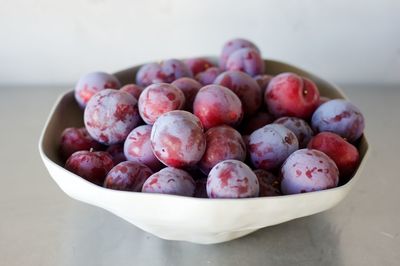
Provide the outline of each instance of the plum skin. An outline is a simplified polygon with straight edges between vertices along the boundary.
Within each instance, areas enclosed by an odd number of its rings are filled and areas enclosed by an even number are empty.
[[[282,180],[281,181],[281,190],[283,194],[295,194],[316,191],[322,190],[335,187],[338,185],[339,177],[339,172],[335,162],[324,153],[320,151],[312,149],[301,149],[291,154],[284,163],[281,169]]]
[[[254,77],[254,79],[259,85],[261,89],[262,95],[266,94],[265,93],[265,91],[269,83],[274,76],[272,75],[266,74],[262,74]]]
[[[252,48],[242,48],[237,50],[230,55],[226,64],[226,70],[236,70],[244,72],[248,74],[253,77],[264,73],[264,62],[259,52]]]
[[[286,72],[288,73],[282,73],[272,78],[268,85],[264,95],[264,100],[269,112],[275,116],[275,117],[290,116],[306,119],[310,118],[313,113],[316,109],[319,103],[319,97],[320,97],[318,89],[314,82],[304,77],[298,76],[297,74]]]
[[[75,152],[83,150],[91,150],[89,149],[98,150],[102,150],[102,145],[94,140],[89,134],[85,127],[80,128],[70,127],[65,129],[64,129],[61,135],[60,144],[59,150],[63,159],[67,159],[70,156]]]
[[[168,166],[177,168],[192,167],[198,163],[204,154],[206,146],[206,141],[203,130],[203,127],[200,121],[196,116],[189,112],[180,110],[175,110],[161,115],[156,121],[153,126],[150,137],[152,149],[156,157],[163,163]]]
[[[121,92],[122,91],[130,93],[136,100],[138,100],[144,88],[135,84],[127,84],[120,88]]]
[[[74,89],[74,95],[77,102],[81,108],[85,108],[88,102],[94,94],[104,89],[118,89],[121,85],[118,79],[113,75],[103,72],[91,72],[81,77],[77,83]]]
[[[188,77],[192,79],[193,75],[191,71],[185,63],[179,60],[175,59],[170,59],[157,63],[151,63],[143,65],[138,71],[136,75],[136,83],[140,86],[146,87],[152,84],[159,83],[170,83],[179,78],[184,77]]]
[[[255,131],[250,135],[248,144],[250,157],[253,165],[257,168],[267,170],[271,170],[280,166],[289,155],[298,149],[298,140],[294,133],[282,125],[276,124],[269,124]]]
[[[112,168],[114,166],[112,158],[107,152],[100,151],[96,152],[86,151],[79,151],[74,153],[70,156],[66,162],[65,167],[68,170],[80,176],[88,181],[98,185],[103,186],[102,185],[107,174]]]
[[[218,163],[225,160],[232,159],[244,161],[246,157],[246,149],[245,144],[239,132],[232,128],[226,125],[214,127],[206,131],[205,135],[206,139],[206,150],[202,158],[199,163],[199,167],[203,173],[208,174],[213,167]]]
[[[106,177],[103,185],[104,187],[116,190],[131,191],[137,192],[141,191],[143,185],[146,179],[154,173],[144,164],[138,162],[128,161],[124,161],[114,166],[108,173]]]
[[[214,85],[207,85],[201,89],[197,94],[194,101],[193,106],[193,113],[199,118],[203,125],[206,129],[220,125],[225,124],[234,126],[240,122],[242,118],[243,114],[242,108],[242,104],[239,98],[230,90],[222,86]]]
[[[274,121],[274,123],[283,125],[293,132],[296,136],[298,140],[299,144],[299,148],[305,148],[315,133],[313,131],[306,121],[300,118],[292,117],[281,117]]]
[[[92,138],[101,143],[107,145],[117,144],[123,142],[131,130],[139,124],[141,120],[138,112],[136,99],[128,93],[122,91],[110,89],[106,89],[100,91],[91,98],[84,111],[84,121],[86,129]]]
[[[124,146],[123,150],[126,158],[130,161],[137,161],[146,165],[152,169],[153,171],[157,171],[161,169],[162,163],[157,159],[152,150],[150,137],[152,129],[152,125],[142,125],[132,130],[124,142]]]
[[[204,86],[194,79],[185,77],[177,79],[170,84],[175,86],[183,92],[185,99],[185,103],[183,109],[188,111],[192,111],[193,105],[194,100],[198,92],[198,91]]]
[[[218,75],[222,73],[222,70],[216,67],[210,67],[204,71],[199,73],[195,76],[195,79],[204,86],[208,85],[213,84]]]
[[[185,60],[185,63],[189,68],[192,72],[195,77],[198,73],[206,71],[207,69],[211,67],[215,67],[215,65],[209,60],[205,58],[192,58]]]
[[[167,167],[150,176],[144,183],[142,188],[142,192],[151,193],[156,193],[186,196],[192,197],[195,192],[195,182],[191,176],[184,170],[171,167]]]
[[[237,50],[241,49],[242,48],[252,48],[256,50],[257,52],[261,52],[260,51],[256,45],[250,41],[245,39],[240,38],[236,38],[230,40],[225,43],[222,49],[219,59],[219,66],[222,70],[226,70],[226,64],[230,55]]]
[[[257,177],[249,167],[243,162],[236,160],[225,160],[215,165],[210,172],[207,179],[207,194],[209,198],[240,198],[257,197],[259,194],[259,185]]]
[[[312,138],[309,143],[308,146],[309,149],[315,149],[323,152],[329,156],[336,164],[339,170],[341,180],[342,179],[346,179],[350,177],[355,171],[359,164],[359,153],[356,147],[338,135],[334,133],[328,132],[321,132]]]
[[[353,104],[347,100],[341,99],[334,99],[327,102],[319,106],[312,116],[311,121],[312,128],[317,132],[329,131],[337,134],[348,140],[349,142],[353,142],[362,136],[365,126],[365,120],[360,110]]]
[[[144,122],[148,124],[152,125],[160,115],[173,110],[179,110],[184,106],[185,102],[185,98],[184,94],[180,89],[173,85],[165,83],[157,83],[149,86],[144,89],[139,98],[138,105],[140,115]]]
[[[228,88],[234,92],[238,96],[242,103],[244,115],[249,117],[257,112],[261,105],[261,89],[257,82],[253,78],[247,74],[243,72],[239,71],[227,71],[222,73],[215,79],[214,84],[223,86]]]

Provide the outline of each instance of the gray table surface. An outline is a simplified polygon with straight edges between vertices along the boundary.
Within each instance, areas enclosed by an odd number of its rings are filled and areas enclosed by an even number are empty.
[[[51,179],[39,157],[37,146],[38,138],[51,107],[59,94],[66,89],[61,86],[38,88],[26,86],[21,88],[0,88],[0,265],[231,265],[400,265],[400,155],[400,141],[398,133],[400,129],[400,87],[362,86],[343,86],[345,92],[355,104],[361,108],[367,119],[367,134],[372,150],[370,158],[361,178],[347,198],[334,208],[322,213],[263,229],[240,239],[216,245],[202,245],[162,240],[141,230],[104,210],[73,200],[63,193]]]

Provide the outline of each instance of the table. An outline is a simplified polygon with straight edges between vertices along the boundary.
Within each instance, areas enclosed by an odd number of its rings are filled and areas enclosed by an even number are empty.
[[[400,265],[400,173],[400,137],[400,86],[343,86],[346,95],[364,112],[367,122],[367,135],[372,151],[361,178],[347,198],[334,208],[319,214],[263,229],[240,239],[216,245],[200,245],[182,242],[165,241],[146,233],[104,210],[75,201],[63,193],[51,179],[39,157],[37,145],[39,136],[50,109],[59,94],[66,90],[66,86],[36,87],[0,87],[0,177],[0,265],[210,265],[376,265]]]

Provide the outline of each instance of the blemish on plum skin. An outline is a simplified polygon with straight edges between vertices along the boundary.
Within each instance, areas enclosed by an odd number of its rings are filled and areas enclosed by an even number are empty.
[[[267,94],[267,98],[269,98],[271,100],[276,100],[279,98],[271,91],[270,90]]]
[[[351,114],[347,111],[345,111],[340,114],[335,116],[333,119],[334,122],[338,122],[342,120],[343,118],[347,118],[351,116]]]
[[[114,117],[116,117],[117,121],[124,121],[128,115],[134,114],[133,113],[132,106],[125,104],[118,104],[116,108],[116,110],[114,114]]]
[[[110,141],[109,140],[108,136],[104,135],[106,134],[101,133],[99,137],[99,138],[101,141],[106,143]]]
[[[227,168],[221,170],[221,172],[219,174],[219,178],[221,183],[221,187],[225,187],[228,186],[228,180],[232,177],[231,173],[233,169],[232,169],[233,167],[232,166],[228,166]]]
[[[116,89],[117,85],[117,83],[113,81],[107,81],[104,85],[104,89],[108,89],[106,88],[112,89]]]
[[[284,141],[290,145],[292,144],[294,139],[294,135],[292,134],[287,134],[289,135],[285,136]]]
[[[151,180],[149,184],[149,186],[151,186],[157,183],[158,183],[158,178],[155,178]]]
[[[176,97],[174,93],[168,93],[167,96],[170,101],[172,101],[176,99]]]
[[[312,173],[316,170],[318,169],[315,167],[314,166],[311,170],[307,169],[309,170],[306,170],[305,174],[310,180],[312,177]]]
[[[128,168],[126,166],[123,166],[119,167],[119,170],[123,173],[127,173],[128,172]]]
[[[246,185],[242,186],[240,186],[238,187],[238,191],[239,195],[242,195],[248,192],[249,187]]]

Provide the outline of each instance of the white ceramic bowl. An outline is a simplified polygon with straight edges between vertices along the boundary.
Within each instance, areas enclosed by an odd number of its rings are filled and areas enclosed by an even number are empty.
[[[63,191],[71,197],[84,202],[103,208],[126,220],[134,225],[163,239],[180,240],[205,244],[218,243],[241,237],[262,228],[324,211],[334,206],[346,196],[359,178],[366,160],[368,144],[364,135],[359,145],[361,163],[354,177],[347,183],[339,187],[322,191],[293,195],[240,199],[206,199],[167,195],[119,191],[108,189],[95,185],[72,173],[63,168],[63,164],[58,155],[58,144],[61,132],[67,127],[74,126],[83,126],[82,111],[75,102],[72,90],[71,91],[60,96],[51,112],[40,139],[39,146],[40,155],[51,176]],[[293,72],[310,78],[315,81],[322,95],[334,98],[345,98],[340,89],[308,72],[281,62],[265,60],[266,67],[268,74],[275,74],[283,72]],[[120,80],[124,84],[133,82],[139,66],[119,72],[115,74]]]

